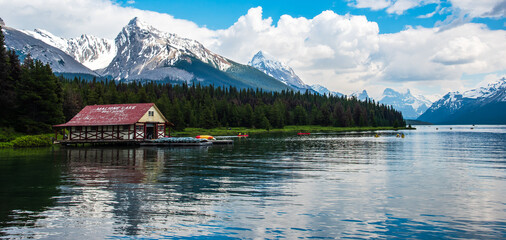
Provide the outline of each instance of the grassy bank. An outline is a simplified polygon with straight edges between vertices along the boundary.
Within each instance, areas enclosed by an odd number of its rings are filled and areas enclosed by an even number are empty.
[[[16,148],[39,147],[52,146],[52,140],[53,134],[28,135],[24,135],[13,131],[8,129],[0,129],[0,148]]]
[[[225,136],[230,136],[237,135],[240,133],[252,134],[271,133],[287,133],[308,132],[312,133],[317,132],[338,132],[361,131],[393,130],[408,129],[406,128],[380,127],[337,127],[323,126],[308,125],[304,126],[286,126],[280,129],[272,129],[268,130],[264,129],[256,129],[240,127],[227,128],[223,127],[210,129],[198,128],[187,128],[182,131],[176,131],[171,134],[175,137],[191,136],[202,135]]]

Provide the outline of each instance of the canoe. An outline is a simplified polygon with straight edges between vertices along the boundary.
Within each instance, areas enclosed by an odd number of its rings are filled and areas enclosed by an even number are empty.
[[[194,138],[201,139],[215,140],[215,138],[213,136],[209,135],[199,135]]]

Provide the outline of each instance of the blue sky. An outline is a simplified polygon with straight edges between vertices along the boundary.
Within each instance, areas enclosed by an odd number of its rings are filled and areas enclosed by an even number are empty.
[[[245,1],[219,0],[210,1],[200,0],[87,0],[83,1],[53,0],[36,1],[30,0],[0,0],[0,15],[9,27],[30,30],[37,28],[46,30],[59,37],[74,38],[86,34],[113,40],[127,23],[135,17],[160,30],[198,41],[212,51],[237,62],[247,64],[251,57],[261,49],[293,68],[306,84],[320,84],[332,90],[347,94],[365,89],[375,98],[387,87],[423,95],[434,100],[450,91],[464,91],[496,81],[506,76],[506,0],[341,0],[331,1],[267,0]]]
[[[344,0],[330,1],[272,0],[239,1],[233,0],[216,0],[212,1],[204,0],[172,0],[168,1],[146,0],[138,0],[134,1],[117,1],[118,5],[134,7],[139,9],[160,12],[169,14],[177,18],[190,20],[200,25],[214,30],[228,28],[251,8],[261,6],[263,9],[264,17],[272,17],[275,23],[279,20],[280,16],[285,14],[295,17],[299,17],[312,18],[317,15],[326,10],[331,10],[341,15],[349,14],[356,15],[364,15],[371,21],[377,22],[381,33],[393,33],[398,32],[406,28],[406,26],[414,26],[433,27],[439,22],[443,21],[452,14],[451,8],[451,3],[443,0],[438,3],[431,3],[406,10],[403,14],[395,14],[387,13],[384,9],[372,10],[368,8],[361,8],[353,7],[353,2]],[[471,22],[484,23],[491,29],[505,29],[504,18],[484,18],[478,17],[471,19]],[[446,10],[429,17],[424,18],[420,17],[431,13],[437,9],[446,8]]]

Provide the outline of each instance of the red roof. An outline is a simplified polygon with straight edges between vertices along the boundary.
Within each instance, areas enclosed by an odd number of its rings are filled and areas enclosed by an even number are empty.
[[[116,125],[129,125],[138,122],[151,107],[154,106],[154,103],[140,103],[136,104],[123,104],[101,105],[97,105],[87,106],[83,109],[67,123],[58,125],[55,125],[55,127],[84,126],[93,126]]]

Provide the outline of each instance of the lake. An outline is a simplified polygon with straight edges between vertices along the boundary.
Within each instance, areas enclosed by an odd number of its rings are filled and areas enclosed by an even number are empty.
[[[253,136],[246,139],[236,139],[233,146],[222,146],[182,148],[143,147],[59,148],[0,150],[0,238],[71,239],[138,238],[199,239],[287,239],[306,238],[329,239],[339,238],[488,239],[506,239],[506,126],[417,126],[418,130],[311,134],[305,137],[292,134],[272,134]],[[396,136],[405,133],[404,139]]]

